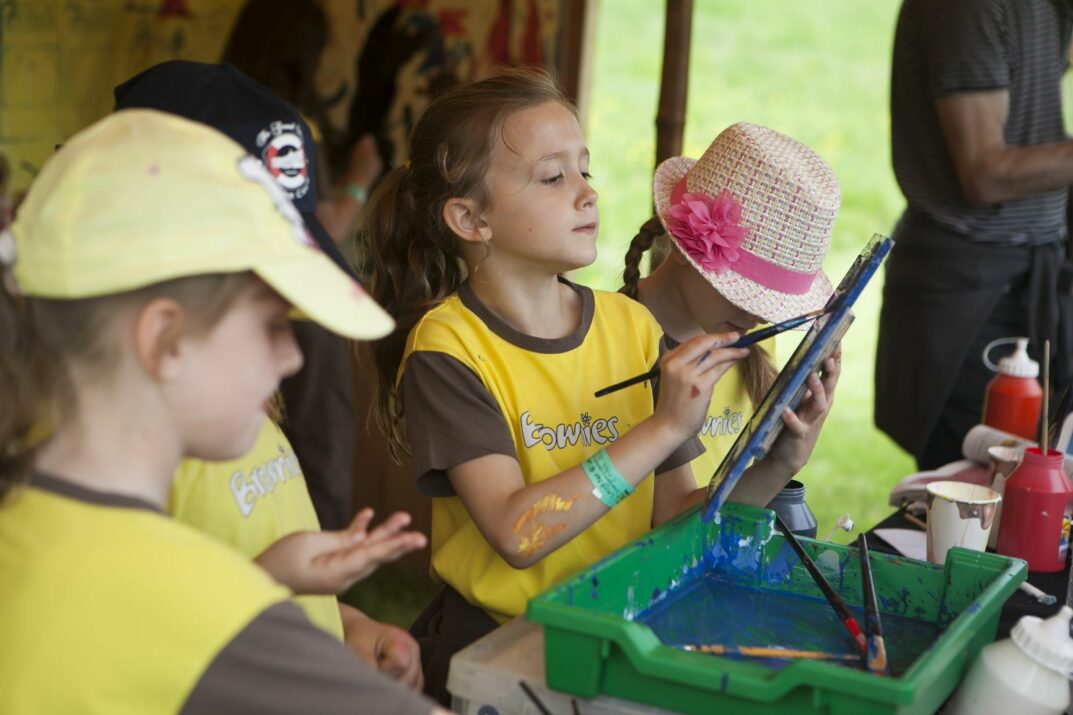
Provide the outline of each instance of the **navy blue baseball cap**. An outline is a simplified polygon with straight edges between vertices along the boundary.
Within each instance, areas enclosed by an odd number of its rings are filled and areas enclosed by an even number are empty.
[[[116,87],[114,91],[115,109],[146,108],[167,112],[210,126],[228,136],[260,160],[290,197],[320,249],[353,278],[354,272],[316,216],[317,190],[314,142],[310,128],[293,106],[231,64],[209,64],[174,59],[151,67]]]

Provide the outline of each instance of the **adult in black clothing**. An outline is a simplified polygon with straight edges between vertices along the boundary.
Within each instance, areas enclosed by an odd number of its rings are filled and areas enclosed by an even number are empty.
[[[980,360],[983,347],[995,337],[1029,335],[1034,356],[1039,360],[1044,339],[1051,339],[1055,391],[1073,381],[1073,335],[1065,254],[1067,189],[1073,182],[1073,146],[1062,125],[1060,79],[1067,66],[1073,13],[1071,0],[904,0],[897,24],[891,82],[892,154],[896,177],[909,205],[894,230],[896,245],[887,264],[876,365],[875,423],[928,469],[961,458],[961,442],[966,432],[980,421],[986,384],[992,377]]]

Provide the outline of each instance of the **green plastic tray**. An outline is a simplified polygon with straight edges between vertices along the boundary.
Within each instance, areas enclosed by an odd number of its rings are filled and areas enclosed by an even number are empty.
[[[913,618],[943,628],[941,636],[898,677],[885,677],[824,662],[798,661],[776,668],[741,659],[687,652],[664,645],[648,627],[633,620],[649,606],[705,571],[716,569],[737,586],[819,597],[815,584],[799,561],[787,559],[790,548],[773,528],[773,512],[729,503],[709,525],[702,522],[698,511],[687,513],[618,551],[572,579],[530,600],[526,617],[544,625],[547,684],[554,689],[585,697],[604,694],[685,713],[726,714],[810,713],[836,715],[933,713],[951,694],[982,647],[994,639],[1001,606],[1027,576],[1027,566],[1022,560],[953,548],[944,566],[872,552],[872,567],[881,613]],[[820,564],[840,564],[831,584],[851,607],[862,604],[857,549],[803,538],[802,543]]]

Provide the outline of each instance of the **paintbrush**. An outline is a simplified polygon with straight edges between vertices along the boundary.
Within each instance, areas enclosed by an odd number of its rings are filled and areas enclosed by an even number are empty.
[[[735,348],[746,347],[797,327],[822,316],[831,310],[833,307],[820,309],[743,335],[737,340],[720,348]],[[603,388],[595,392],[595,397],[601,397],[633,385],[653,379],[660,374],[660,369],[658,364],[648,371]],[[707,352],[700,358],[701,362],[708,356]]]
[[[524,680],[519,680],[519,685],[526,695],[531,701],[542,715],[551,715],[551,713],[543,702]]]
[[[711,644],[689,644],[680,646],[682,650],[716,655],[737,656],[751,658],[798,659],[832,661],[859,662],[860,658],[858,654],[840,654],[821,651],[790,649],[779,646],[742,646]]]
[[[903,518],[910,523],[927,532],[927,525],[925,521],[907,511],[903,512]]]
[[[1041,435],[1041,451],[1044,457],[1048,456],[1049,450],[1049,431],[1048,427],[1050,382],[1049,375],[1050,351],[1050,341],[1045,339],[1044,344],[1043,367],[1043,398],[1041,424],[1042,424]]]
[[[775,521],[789,543],[820,589],[840,620],[852,637],[855,643],[862,653],[867,653],[867,640],[858,623],[844,602],[833,589],[791,530],[785,524],[779,516],[775,513]]]
[[[1053,445],[1057,445],[1060,429],[1065,416],[1069,412],[1071,392],[1069,386],[1066,386],[1061,393],[1051,417],[1048,427],[1049,443]]]
[[[889,670],[875,588],[865,534],[861,533],[858,539],[862,585],[862,593],[865,609],[865,621],[868,645],[866,662],[869,671],[876,673],[887,674]]]

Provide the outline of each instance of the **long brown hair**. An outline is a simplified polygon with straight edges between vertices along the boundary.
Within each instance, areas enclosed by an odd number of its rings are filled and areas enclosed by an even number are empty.
[[[501,140],[503,124],[514,113],[552,101],[575,111],[548,73],[533,69],[503,69],[493,76],[446,92],[430,103],[414,127],[410,140],[410,161],[387,174],[376,189],[365,212],[361,238],[367,258],[370,294],[396,319],[396,331],[371,347],[378,380],[374,402],[375,416],[388,435],[391,454],[398,460],[407,450],[402,421],[402,406],[396,391],[396,379],[409,333],[421,316],[459,288],[467,276],[456,236],[443,221],[443,207],[450,198],[469,198],[485,209],[490,203],[484,180],[495,144]]]
[[[659,218],[654,216],[643,224],[631,242],[625,258],[622,293],[639,301],[640,264],[643,256],[665,232]],[[763,349],[753,349],[740,364],[743,378],[749,398],[754,407],[758,406],[778,375],[770,355]]]
[[[220,61],[231,63],[293,105],[324,132],[331,130],[324,104],[316,94],[315,78],[322,54],[329,41],[328,17],[322,7],[313,0],[250,0],[242,7],[228,38]]]
[[[186,329],[192,334],[212,328],[251,279],[250,273],[210,275],[176,279],[133,291],[90,299],[61,300],[22,296],[12,293],[8,286],[13,280],[0,265],[0,395],[4,396],[0,406],[0,501],[15,486],[28,478],[35,452],[48,440],[41,438],[41,432],[55,432],[78,406],[70,369],[76,363],[92,375],[104,373],[117,363],[117,347],[108,323],[126,305],[143,303],[157,297],[172,297],[186,308],[191,318]]]

